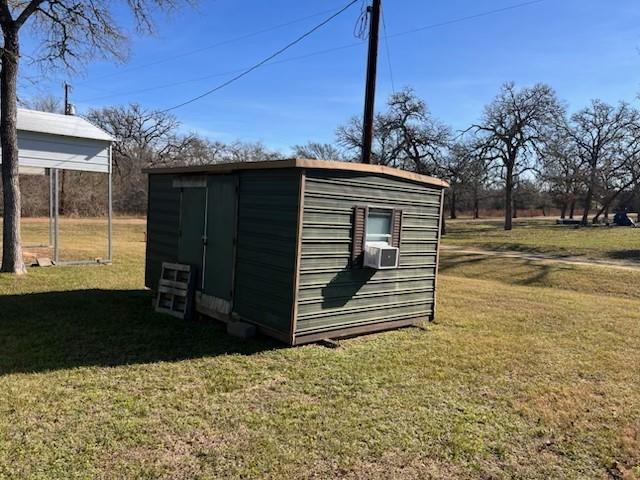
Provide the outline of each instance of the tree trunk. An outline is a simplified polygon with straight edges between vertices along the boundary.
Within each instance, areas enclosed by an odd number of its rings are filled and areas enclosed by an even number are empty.
[[[479,199],[477,194],[474,194],[474,198],[473,202],[474,208],[474,219],[479,219]]]
[[[587,225],[588,222],[589,212],[590,211],[593,198],[593,191],[595,186],[596,180],[596,166],[592,165],[587,193],[585,198],[583,215],[581,222],[583,225]]]
[[[567,207],[567,202],[562,202],[561,207],[560,219],[565,219],[568,206]]]
[[[512,230],[513,206],[513,174],[514,162],[509,162],[507,165],[506,179],[505,182],[505,213],[504,230]]]
[[[451,188],[450,193],[450,218],[452,219],[456,219],[457,217],[457,203],[456,192],[455,188]]]
[[[572,220],[574,219],[576,203],[576,199],[573,199],[570,204],[569,218]]]
[[[630,183],[619,189],[611,196],[606,200],[600,209],[593,218],[591,222],[596,223],[600,216],[604,214],[605,219],[608,219],[610,207],[614,200],[624,191],[631,185]]]
[[[3,239],[2,264],[0,271],[21,274],[26,273],[22,252],[20,231],[21,207],[18,164],[19,158],[17,139],[17,83],[19,52],[18,32],[7,26],[3,26],[4,34],[4,50],[2,54],[2,64],[0,74],[0,146],[2,154],[2,178],[4,207],[3,212]]]

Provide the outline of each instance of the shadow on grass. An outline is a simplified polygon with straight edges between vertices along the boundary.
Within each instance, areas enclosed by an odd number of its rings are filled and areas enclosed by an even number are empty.
[[[499,244],[493,243],[485,243],[477,242],[474,247],[497,252],[512,252],[533,255],[547,256],[559,259],[575,257],[579,256],[578,254],[570,252],[563,252],[558,249],[553,251],[544,248],[540,248],[534,245],[530,245],[521,243],[503,243]]]
[[[151,305],[151,293],[145,291],[81,290],[72,291],[0,296],[0,375],[23,372],[37,372],[86,366],[113,366],[166,361],[174,361],[235,353],[248,355],[261,351],[279,348],[279,344],[267,339],[258,338],[243,342],[227,335],[223,324],[213,321],[184,321],[165,315],[155,313]]]
[[[483,255],[465,254],[454,254],[440,256],[439,272],[444,273],[448,273],[454,276],[459,275],[470,278],[489,279],[513,285],[530,286],[546,286],[545,281],[554,268],[563,268],[560,266],[551,267],[553,266],[533,260],[521,260],[522,266],[526,268],[526,272],[521,271],[516,274],[511,263],[506,263],[498,268],[495,264],[496,257],[492,257]],[[473,267],[479,267],[479,270],[473,270]],[[465,267],[472,267],[466,270]]]
[[[631,249],[627,250],[607,251],[606,256],[612,259],[633,261],[640,262],[640,249]]]
[[[447,224],[447,232],[445,236],[457,236],[461,235],[494,233],[497,235],[504,235],[505,231],[503,227],[503,220],[493,219],[479,219],[481,220],[465,221],[458,222],[449,220],[451,223]],[[533,220],[524,220],[516,221],[515,221],[514,229],[539,230],[546,230],[557,226],[550,221]]]
[[[449,270],[453,269],[467,265],[476,264],[480,264],[487,260],[487,256],[464,254],[455,254],[455,256],[451,255],[444,256],[440,256],[440,261],[438,269],[440,273],[444,273]]]

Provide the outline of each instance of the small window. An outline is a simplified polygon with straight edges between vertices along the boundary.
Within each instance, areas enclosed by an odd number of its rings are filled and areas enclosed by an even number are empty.
[[[403,211],[398,208],[387,208],[371,207],[364,205],[357,205],[353,207],[352,226],[352,234],[351,255],[350,264],[352,268],[362,268],[366,244],[375,242],[382,243],[395,248],[400,248],[401,242]]]
[[[373,242],[383,242],[390,245],[392,238],[392,221],[393,211],[389,209],[369,208],[366,224],[366,243]]]

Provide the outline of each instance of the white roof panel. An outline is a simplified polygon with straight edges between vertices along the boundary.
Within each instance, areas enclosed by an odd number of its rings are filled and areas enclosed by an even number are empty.
[[[66,115],[23,109],[19,108],[17,114],[17,127],[19,131],[28,131],[63,136],[90,139],[108,141],[112,142],[116,140],[108,133],[81,117],[70,115]]]

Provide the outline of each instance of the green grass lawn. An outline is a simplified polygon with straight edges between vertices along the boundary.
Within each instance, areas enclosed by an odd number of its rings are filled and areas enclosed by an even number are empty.
[[[443,256],[437,323],[343,341],[336,351],[314,345],[288,349],[264,338],[243,342],[232,339],[214,322],[184,322],[152,312],[150,294],[143,290],[143,222],[116,222],[115,265],[31,270],[26,278],[0,277],[0,478],[68,479],[121,478],[205,479],[210,478],[490,479],[515,478],[640,478],[640,299],[637,292],[640,273],[540,264],[512,259]],[[71,223],[80,245],[90,244],[87,227]]]
[[[513,231],[504,231],[502,221],[497,219],[479,220],[465,220],[447,221],[447,233],[444,239],[444,244],[493,250],[504,250],[565,256],[580,256],[588,258],[603,259],[628,260],[640,263],[640,229],[613,227],[580,227],[555,225],[555,219],[523,219],[515,221]]]

